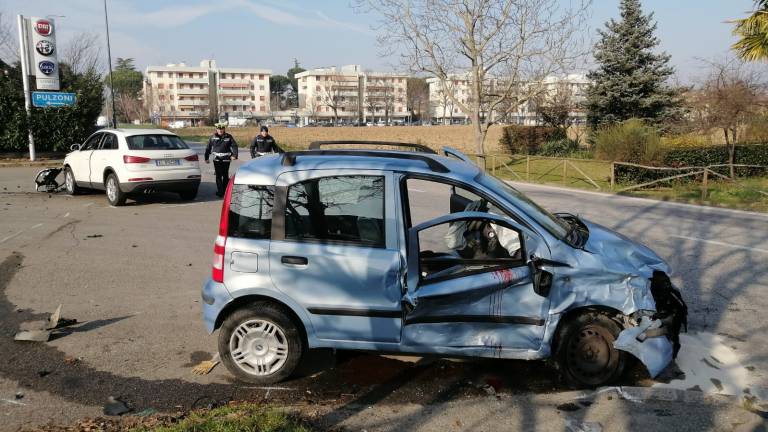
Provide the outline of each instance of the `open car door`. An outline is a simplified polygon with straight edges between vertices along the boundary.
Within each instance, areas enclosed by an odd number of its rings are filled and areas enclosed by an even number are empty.
[[[406,346],[416,346],[423,352],[490,357],[521,357],[521,352],[538,351],[543,337],[549,304],[548,293],[552,275],[536,268],[536,263],[539,258],[549,259],[549,249],[539,235],[507,218],[486,212],[465,211],[445,215],[418,225],[407,231],[407,283],[403,300],[404,316],[402,343]]]

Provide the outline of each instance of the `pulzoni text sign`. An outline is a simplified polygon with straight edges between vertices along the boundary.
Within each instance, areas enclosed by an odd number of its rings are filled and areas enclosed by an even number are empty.
[[[36,92],[32,92],[32,102],[35,107],[57,107],[70,106],[76,104],[76,97],[75,93],[49,92]]]

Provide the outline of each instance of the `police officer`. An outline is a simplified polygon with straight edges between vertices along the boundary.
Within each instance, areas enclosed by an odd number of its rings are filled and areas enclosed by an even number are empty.
[[[274,138],[268,134],[268,126],[261,126],[259,134],[253,138],[250,148],[251,157],[254,158],[261,156],[267,153],[282,153],[283,151],[275,142]]]
[[[209,157],[213,155],[213,159],[217,191],[216,195],[220,197],[224,195],[229,179],[228,171],[231,159],[238,159],[238,149],[237,144],[233,136],[225,132],[226,122],[220,122],[215,124],[216,130],[214,135],[210,137],[204,154],[205,162],[210,164]]]

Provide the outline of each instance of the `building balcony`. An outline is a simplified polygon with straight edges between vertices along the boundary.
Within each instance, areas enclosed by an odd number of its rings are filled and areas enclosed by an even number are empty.
[[[202,89],[183,89],[179,88],[178,90],[177,88],[177,93],[181,95],[208,95],[210,90],[206,88]]]
[[[177,103],[178,106],[206,106],[206,108],[209,104],[207,100],[178,100]]]
[[[242,88],[238,89],[231,88],[227,89],[220,89],[218,90],[219,94],[226,95],[251,95],[252,91],[248,88]]]
[[[238,106],[249,106],[256,103],[253,101],[231,100],[229,100],[223,99],[219,101],[220,106],[221,105]]]
[[[249,85],[259,80],[253,79],[255,80],[244,79],[227,79],[219,77],[219,83],[222,84],[245,84]]]
[[[176,78],[176,82],[178,83],[193,84],[208,84],[209,82],[208,78]]]

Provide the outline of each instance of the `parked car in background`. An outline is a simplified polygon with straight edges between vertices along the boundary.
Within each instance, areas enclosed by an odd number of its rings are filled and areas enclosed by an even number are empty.
[[[554,360],[566,382],[587,388],[619,381],[632,355],[645,365],[654,377],[670,363],[679,348],[678,333],[686,321],[687,307],[669,278],[669,265],[648,248],[602,226],[569,214],[551,214],[507,183],[480,170],[469,157],[447,147],[442,157],[421,144],[385,144],[417,151],[365,150],[322,150],[324,144],[339,146],[340,142],[312,143],[310,150],[262,157],[242,165],[228,184],[215,243],[212,275],[202,289],[203,317],[209,333],[219,329],[218,344],[221,361],[238,379],[263,385],[288,378],[308,348],[330,348],[445,356]],[[385,143],[368,142],[379,149]],[[348,142],[356,147],[366,142]]]
[[[109,204],[121,207],[131,195],[161,191],[176,192],[185,200],[192,200],[196,198],[201,179],[201,172],[197,153],[188,147],[182,139],[171,132],[160,129],[103,129],[91,135],[83,144],[73,144],[64,161],[65,184],[68,194],[75,195],[84,189],[105,190]]]

